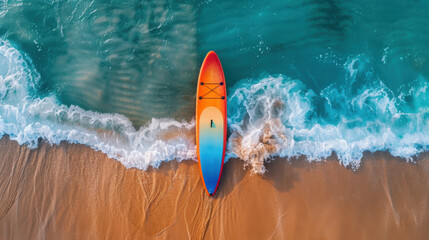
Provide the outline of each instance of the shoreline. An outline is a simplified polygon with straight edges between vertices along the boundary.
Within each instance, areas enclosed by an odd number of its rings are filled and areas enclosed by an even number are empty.
[[[309,162],[303,157],[291,160],[277,159],[265,164],[267,171],[264,175],[253,174],[239,159],[231,159],[225,164],[222,178],[217,194],[211,199],[204,193],[197,162],[191,161],[175,161],[163,162],[159,168],[150,168],[144,171],[134,168],[127,169],[118,161],[109,158],[103,153],[83,145],[66,143],[51,146],[45,142],[41,142],[38,148],[31,150],[4,136],[0,141],[0,194],[0,236],[4,239],[50,239],[139,238],[162,239],[176,238],[209,239],[229,238],[286,239],[423,239],[429,235],[429,214],[427,210],[429,197],[429,153],[421,154],[413,164],[384,152],[365,153],[359,168],[355,171],[340,165],[334,156],[320,162]]]

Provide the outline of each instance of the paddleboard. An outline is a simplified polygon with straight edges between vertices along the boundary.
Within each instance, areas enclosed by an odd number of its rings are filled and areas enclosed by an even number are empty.
[[[198,80],[196,100],[196,135],[197,153],[201,177],[206,191],[209,196],[213,196],[219,185],[223,167],[225,155],[227,135],[227,110],[226,87],[224,73],[219,59],[214,51],[210,51],[205,58],[202,64]]]

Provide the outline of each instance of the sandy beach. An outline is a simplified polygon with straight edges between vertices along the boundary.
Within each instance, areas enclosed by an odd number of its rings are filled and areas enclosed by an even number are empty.
[[[304,240],[429,240],[429,1],[378,0],[214,1],[142,1],[0,0],[0,240],[161,239],[253,240],[268,239]],[[230,159],[222,166],[223,158]]]
[[[356,171],[342,167],[334,157],[322,162],[309,163],[303,158],[291,160],[277,159],[266,165],[268,171],[263,175],[257,175],[245,168],[241,160],[233,159],[226,163],[219,191],[214,198],[209,198],[204,192],[197,163],[193,161],[172,161],[164,163],[158,168],[145,171],[125,168],[121,163],[82,145],[63,143],[55,147],[41,141],[39,149],[31,150],[12,141],[7,136],[0,139],[0,239],[7,239],[426,239],[429,234],[429,213],[428,209],[429,189],[429,156],[425,154],[412,164],[382,152],[365,155],[360,168]]]

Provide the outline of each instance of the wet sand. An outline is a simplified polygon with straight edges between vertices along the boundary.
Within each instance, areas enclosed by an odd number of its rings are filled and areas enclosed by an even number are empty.
[[[4,137],[0,142],[0,239],[210,239],[427,239],[429,235],[429,154],[420,155],[416,163],[408,163],[402,159],[395,158],[384,152],[366,154],[360,168],[355,172],[340,165],[334,156],[323,162],[309,163],[303,158],[287,161],[280,158],[266,165],[268,171],[263,175],[256,175],[244,167],[241,160],[234,159],[226,163],[220,188],[215,198],[210,198],[204,193],[196,161],[166,162],[157,169],[150,169],[146,172],[135,169],[127,169],[120,163],[85,146],[65,143],[54,146],[41,142],[39,149],[31,150]]]

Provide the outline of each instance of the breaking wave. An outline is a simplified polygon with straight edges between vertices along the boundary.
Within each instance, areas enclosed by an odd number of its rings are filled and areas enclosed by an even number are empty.
[[[354,169],[358,168],[364,152],[388,151],[393,155],[412,161],[412,157],[428,149],[429,143],[429,83],[421,77],[399,91],[396,95],[374,75],[369,62],[364,56],[359,55],[348,59],[344,65],[345,73],[345,84],[341,86],[336,84],[329,86],[318,94],[307,88],[301,81],[292,79],[282,75],[264,77],[258,81],[244,80],[238,84],[229,98],[229,124],[232,134],[229,140],[229,156],[240,158],[253,167],[253,172],[265,173],[264,162],[275,156],[289,158],[305,155],[309,161],[319,161],[328,157],[335,153],[341,163]]]
[[[245,161],[257,173],[265,173],[264,163],[274,157],[296,157],[305,155],[309,161],[319,161],[335,153],[342,165],[358,168],[364,151],[388,151],[393,155],[412,161],[412,157],[428,149],[429,141],[429,85],[426,79],[421,77],[394,93],[373,73],[370,61],[363,55],[349,57],[344,65],[344,83],[331,85],[318,93],[308,88],[302,81],[282,75],[267,75],[257,79],[246,79],[239,82],[229,91],[228,108],[229,139],[228,143],[227,158],[238,157]],[[11,139],[35,149],[41,139],[51,144],[58,144],[62,141],[86,145],[122,162],[127,167],[134,167],[144,170],[150,166],[158,167],[162,161],[196,159],[194,125],[194,121],[187,122],[170,119],[154,119],[137,130],[128,118],[119,114],[107,114],[84,110],[77,106],[68,106],[60,103],[53,94],[43,97],[37,96],[37,87],[40,77],[29,58],[14,47],[7,40],[0,40],[0,136],[7,134]]]
[[[49,96],[41,98],[37,96],[35,87],[41,77],[32,65],[31,60],[22,54],[7,41],[0,40],[0,136],[7,134],[12,139],[31,148],[36,148],[40,138],[51,144],[58,144],[62,141],[84,144],[96,150],[100,150],[112,158],[119,160],[127,167],[134,167],[145,170],[150,166],[158,167],[161,162],[175,159],[179,161],[186,159],[195,159],[195,147],[193,134],[194,122],[180,122],[169,119],[154,119],[148,124],[136,130],[129,119],[119,114],[106,114],[83,110],[77,106],[67,106],[59,103],[55,96]]]

